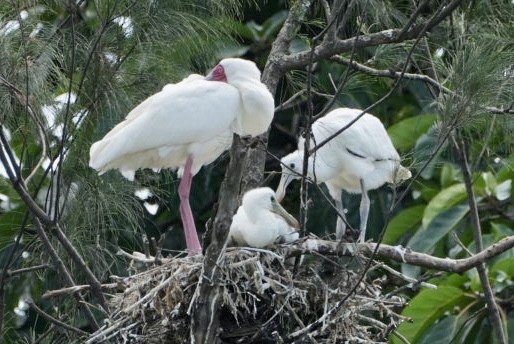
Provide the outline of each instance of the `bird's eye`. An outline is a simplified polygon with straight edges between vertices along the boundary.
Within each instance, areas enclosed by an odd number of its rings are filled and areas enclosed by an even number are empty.
[[[288,166],[292,169],[296,168],[295,167],[295,164],[293,163],[292,163]]]
[[[271,202],[274,203],[276,201],[274,196],[271,196],[270,199]]]

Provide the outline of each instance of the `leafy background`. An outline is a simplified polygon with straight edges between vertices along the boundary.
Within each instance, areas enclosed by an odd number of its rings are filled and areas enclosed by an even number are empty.
[[[164,254],[173,254],[184,248],[176,189],[179,181],[173,171],[154,172],[146,170],[138,172],[135,184],[127,181],[114,171],[99,176],[88,167],[88,148],[126,115],[135,105],[170,82],[175,82],[191,73],[204,73],[224,56],[241,56],[255,61],[263,68],[272,43],[287,16],[287,1],[241,3],[237,1],[122,1],[64,3],[59,1],[7,1],[0,3],[0,114],[2,129],[21,164],[25,179],[34,171],[27,185],[32,196],[63,225],[65,232],[101,281],[107,281],[110,275],[126,275],[128,260],[116,254],[118,249],[143,251],[145,238],[158,238],[165,233]],[[367,234],[374,241],[383,235],[383,243],[403,246],[440,257],[462,258],[474,251],[474,239],[471,233],[468,202],[458,155],[451,140],[462,138],[468,145],[485,246],[514,234],[514,211],[512,189],[514,170],[512,114],[492,114],[486,106],[512,107],[514,74],[513,33],[514,5],[509,1],[482,1],[465,4],[416,48],[411,41],[362,49],[342,56],[381,70],[401,70],[407,53],[412,49],[412,57],[406,72],[429,73],[453,93],[444,93],[420,80],[403,80],[393,94],[370,112],[381,118],[404,161],[416,178],[398,187],[384,186],[369,193],[372,204]],[[1,337],[8,342],[67,342],[76,340],[71,333],[51,331],[52,326],[27,308],[22,299],[30,296],[40,307],[79,328],[88,329],[89,324],[73,302],[65,299],[42,300],[43,292],[61,287],[61,280],[38,239],[23,201],[0,167],[0,264],[5,271],[44,264],[49,266],[32,272],[2,278],[4,329]],[[484,343],[493,337],[478,276],[474,269],[462,274],[441,273],[403,264],[387,262],[405,274],[435,284],[438,289],[425,289],[416,284],[400,293],[411,302],[402,312],[414,321],[401,323],[398,331],[412,343]],[[304,96],[276,113],[271,129],[266,166],[266,184],[276,188],[280,166],[277,158],[295,149],[297,137],[303,132],[308,99]],[[407,21],[412,7],[405,1],[368,1],[349,8],[344,37],[400,26]],[[194,177],[191,203],[200,231],[212,214],[228,159],[227,153]],[[341,93],[336,96],[334,106],[367,107],[389,91],[396,81],[352,71]],[[514,338],[512,306],[513,254],[512,249],[487,262],[488,273],[510,338]],[[315,90],[312,100],[315,112],[321,111],[334,91],[332,82],[347,73],[347,66],[326,59],[315,64],[311,82]],[[336,214],[323,197],[326,190],[311,185],[308,230],[321,237],[332,237]],[[293,53],[310,49],[313,36],[324,28],[321,5],[316,4],[290,48]],[[277,106],[306,86],[306,68],[289,72],[280,83],[276,97]],[[358,228],[358,195],[343,195],[350,225]],[[292,185],[283,205],[294,215],[299,216],[299,185]],[[37,120],[30,116],[13,91],[13,87],[26,95],[37,114]],[[87,283],[78,272],[77,283]],[[390,280],[389,290],[398,287]]]

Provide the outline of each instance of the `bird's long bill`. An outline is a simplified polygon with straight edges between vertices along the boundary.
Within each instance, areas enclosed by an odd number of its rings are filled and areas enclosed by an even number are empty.
[[[282,173],[280,181],[275,193],[276,199],[280,202],[282,201],[285,196],[287,186],[289,185],[294,178],[290,173],[284,172],[286,173]]]
[[[273,205],[272,212],[282,217],[291,227],[299,229],[299,222],[290,214],[277,202],[276,201]]]

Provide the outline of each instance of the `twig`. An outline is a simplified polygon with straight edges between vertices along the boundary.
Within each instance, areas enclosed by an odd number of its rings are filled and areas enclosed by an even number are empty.
[[[34,271],[46,269],[50,267],[50,265],[48,264],[41,264],[43,265],[39,265],[25,268],[14,270],[7,270],[7,276],[10,277],[20,274],[21,274]]]
[[[56,325],[69,331],[71,331],[79,334],[85,336],[89,335],[89,333],[82,330],[74,327],[63,322],[53,317],[47,313],[45,312],[36,305],[32,299],[25,300],[30,306],[33,310],[45,319]]]
[[[88,285],[78,285],[70,287],[63,288],[55,290],[46,291],[42,296],[42,299],[48,299],[76,293],[80,291],[87,290],[91,289],[91,285],[87,284]],[[123,283],[110,283],[106,284],[101,284],[102,289],[113,289],[117,288],[122,287]]]
[[[357,70],[364,73],[375,76],[392,78],[393,79],[397,79],[401,77],[404,79],[417,80],[425,82],[435,87],[448,94],[454,93],[449,89],[443,86],[437,81],[426,75],[421,74],[407,73],[402,74],[398,72],[391,70],[380,70],[369,67],[363,64],[345,59],[340,56],[332,56],[330,60],[343,64],[348,65]]]
[[[476,249],[477,252],[483,252],[482,234],[477,204],[473,188],[473,183],[467,155],[466,145],[462,139],[456,144],[460,154],[460,161],[462,168],[464,178],[464,182],[467,192],[470,209],[470,215]],[[502,344],[506,343],[506,339],[500,315],[500,311],[496,302],[494,294],[489,281],[487,272],[484,261],[476,266],[484,291],[484,295],[491,319],[492,326],[494,327],[497,340]]]

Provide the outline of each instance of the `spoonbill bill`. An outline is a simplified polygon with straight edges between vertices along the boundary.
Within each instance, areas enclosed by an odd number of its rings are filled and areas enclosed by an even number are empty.
[[[342,199],[342,190],[356,194],[361,194],[360,211],[360,227],[359,242],[364,242],[370,205],[368,190],[376,189],[386,183],[398,183],[411,177],[411,172],[406,168],[400,165],[400,157],[380,120],[371,114],[365,113],[362,117],[326,144],[322,146],[309,156],[307,176],[310,180],[316,183],[325,183],[330,195],[335,201],[336,208],[339,214],[336,227],[336,237],[339,241],[346,231],[346,221]],[[338,108],[312,123],[312,135],[313,148],[347,125],[361,114],[363,110],[348,108]],[[292,180],[301,178],[303,166],[304,146],[304,139],[300,138],[297,150],[287,155],[281,159],[282,169],[281,179],[276,191],[277,198],[280,202],[285,195],[286,188]]]
[[[135,171],[140,168],[150,168],[157,170],[164,168],[178,169],[178,175],[181,179],[178,190],[180,201],[180,212],[185,234],[187,248],[190,255],[201,254],[201,248],[189,201],[192,178],[200,169],[202,165],[210,163],[230,147],[234,133],[243,136],[256,136],[267,131],[274,114],[274,98],[264,84],[260,80],[261,73],[253,62],[237,58],[228,58],[219,62],[206,77],[194,73],[177,84],[168,84],[159,92],[151,96],[138,105],[126,116],[125,120],[118,124],[99,141],[94,143],[90,149],[90,166],[102,174],[111,169],[118,169],[127,179],[133,179]]]
[[[233,219],[230,229],[228,238],[240,246],[248,246],[260,248],[266,247],[278,242],[291,242],[298,239],[299,235],[296,231],[299,227],[298,221],[283,208],[276,199],[275,193],[270,187],[263,187],[250,190],[244,194],[242,204],[238,209]]]

